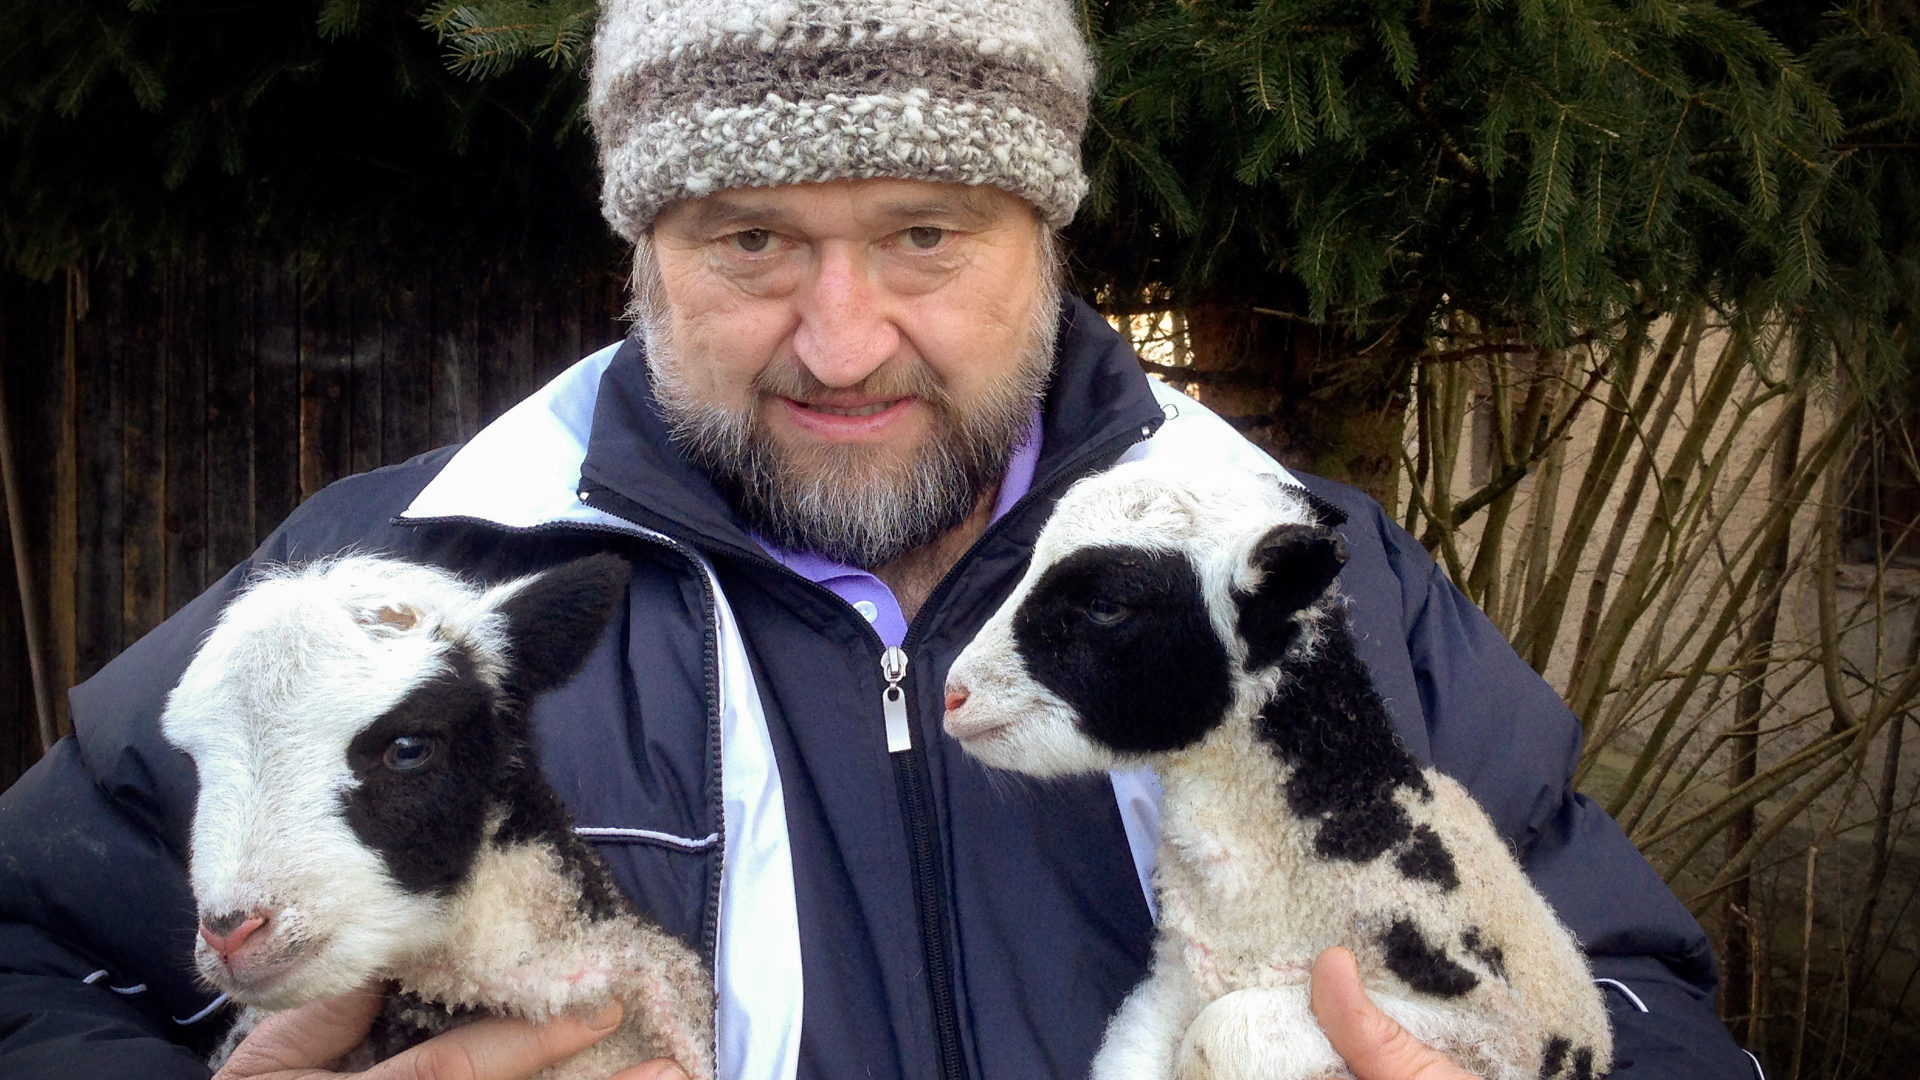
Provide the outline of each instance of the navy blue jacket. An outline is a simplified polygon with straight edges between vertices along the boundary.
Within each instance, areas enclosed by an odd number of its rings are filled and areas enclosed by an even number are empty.
[[[750,924],[722,933],[722,910],[790,912],[768,922],[765,1001],[795,1010],[787,1061],[800,1078],[1083,1077],[1107,1018],[1147,968],[1152,923],[1128,829],[1109,778],[1035,784],[989,774],[939,733],[945,668],[1016,581],[1051,503],[1068,483],[1175,427],[1122,341],[1086,306],[1073,305],[1044,411],[1042,454],[1031,493],[993,526],[925,603],[906,640],[914,750],[889,756],[881,719],[881,641],[852,606],[766,557],[707,481],[670,447],[634,343],[591,357],[502,423],[554,434],[493,439],[512,453],[477,467],[449,449],[335,484],[306,503],[264,544],[252,563],[303,560],[357,545],[501,579],[591,551],[616,550],[636,564],[628,601],[576,679],[536,704],[543,767],[626,888],[645,909],[744,983],[755,979]],[[165,696],[250,562],[171,618],[71,694],[76,731],[0,798],[0,1076],[205,1077],[201,1058],[229,1018],[192,979],[195,914],[184,865],[195,783],[191,762],[157,735]],[[1301,476],[1314,492],[1344,510],[1351,561],[1342,573],[1363,654],[1409,749],[1468,785],[1590,954],[1613,1009],[1621,1077],[1751,1077],[1754,1073],[1713,1012],[1714,961],[1702,931],[1607,816],[1567,787],[1581,732],[1562,702],[1377,505],[1349,488]],[[720,729],[729,694],[728,643],[744,657],[771,753],[777,838],[728,817],[723,778],[737,751]],[[518,497],[522,462],[563,468],[568,487],[543,506],[485,510]],[[761,865],[778,868],[767,907],[749,895]],[[763,1050],[780,1032],[758,1026]]]

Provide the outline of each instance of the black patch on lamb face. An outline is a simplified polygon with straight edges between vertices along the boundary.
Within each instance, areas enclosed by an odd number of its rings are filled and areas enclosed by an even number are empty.
[[[1381,937],[1387,968],[1416,990],[1442,997],[1456,997],[1464,995],[1478,985],[1478,977],[1448,957],[1443,950],[1430,945],[1412,921],[1403,918],[1398,920]]]
[[[343,796],[345,819],[360,841],[379,855],[402,888],[420,894],[445,894],[467,875],[482,841],[487,811],[498,797],[504,763],[512,755],[503,729],[492,721],[497,696],[475,676],[473,661],[459,650],[447,655],[448,669],[419,685],[351,740],[346,757],[358,784]],[[400,738],[429,740],[433,751],[416,767],[402,771],[390,766],[387,750]]]
[[[1583,1047],[1575,1051],[1573,1061],[1572,1080],[1593,1080],[1593,1070],[1592,1066],[1593,1050],[1587,1047]]]
[[[1504,963],[1504,954],[1501,948],[1485,940],[1479,927],[1469,927],[1462,935],[1462,946],[1469,953],[1477,958],[1496,976],[1505,981],[1507,975]]]
[[[1431,882],[1447,892],[1455,890],[1460,883],[1453,858],[1436,832],[1425,824],[1413,828],[1411,841],[1396,858],[1396,866],[1403,875],[1410,879]]]
[[[1559,1073],[1571,1048],[1571,1041],[1564,1036],[1554,1035],[1548,1039],[1543,1049],[1542,1064],[1540,1075],[1541,1080],[1553,1080]]]
[[[1029,675],[1076,710],[1081,730],[1089,737],[1122,753],[1170,752],[1196,743],[1223,717],[1232,699],[1228,656],[1209,618],[1197,571],[1185,554],[1116,546],[1079,549],[1043,573],[1014,616],[1014,640]]]
[[[1249,558],[1250,566],[1261,575],[1257,588],[1232,591],[1238,611],[1238,630],[1248,646],[1247,667],[1253,671],[1278,663],[1300,634],[1299,613],[1324,597],[1348,557],[1342,538],[1328,528],[1297,524],[1284,524],[1273,527],[1256,545]]]
[[[1413,821],[1393,796],[1403,788],[1424,799],[1432,795],[1416,760],[1399,744],[1383,701],[1373,689],[1367,669],[1355,653],[1343,612],[1328,612],[1319,649],[1290,672],[1254,722],[1254,731],[1292,771],[1285,785],[1289,806],[1301,818],[1321,821],[1314,847],[1323,857],[1366,863],[1414,836]]]

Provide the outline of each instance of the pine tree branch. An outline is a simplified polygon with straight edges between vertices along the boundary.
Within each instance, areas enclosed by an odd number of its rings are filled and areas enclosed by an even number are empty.
[[[1415,358],[1421,362],[1445,363],[1489,355],[1525,355],[1538,356],[1548,351],[1540,346],[1524,342],[1495,342],[1453,349],[1429,352]],[[1585,332],[1570,340],[1563,348],[1568,348],[1591,344],[1594,339],[1593,332]]]
[[[1417,73],[1413,86],[1402,94],[1402,100],[1427,129],[1433,134],[1443,154],[1462,174],[1466,179],[1482,190],[1487,189],[1488,181],[1483,169],[1454,142],[1450,133],[1433,115],[1425,100],[1431,81],[1423,69]]]
[[[1266,381],[1256,372],[1244,370],[1213,370],[1155,363],[1142,358],[1137,358],[1142,370],[1150,375],[1155,375],[1172,382],[1201,385],[1218,388],[1256,388],[1266,385]]]

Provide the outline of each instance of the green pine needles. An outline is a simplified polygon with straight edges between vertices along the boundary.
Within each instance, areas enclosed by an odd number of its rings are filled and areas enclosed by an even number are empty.
[[[1907,313],[1920,289],[1913,267],[1914,145],[1920,138],[1920,71],[1911,6],[1849,0],[1827,6],[1767,0],[1078,0],[1101,73],[1084,150],[1093,189],[1075,231],[1076,284],[1114,307],[1221,305],[1317,325],[1326,351],[1415,356],[1439,333],[1466,324],[1542,347],[1607,338],[1627,326],[1698,301],[1765,322],[1789,311],[1821,341],[1842,343],[1890,376],[1908,367]],[[593,0],[315,0],[213,9],[179,0],[0,0],[14,37],[0,80],[0,145],[14,163],[4,224],[10,261],[38,271],[100,241],[151,244],[177,196],[219,187],[218,206],[244,187],[270,201],[243,200],[244,214],[291,214],[256,177],[290,152],[285,132],[306,123],[337,129],[337,117],[300,113],[334,79],[357,88],[337,105],[368,110],[354,122],[371,142],[383,140],[382,94],[419,125],[438,113],[455,158],[490,114],[583,166],[583,67],[598,9]],[[81,129],[120,139],[112,155],[76,150]],[[341,161],[370,158],[339,131]],[[73,190],[73,175],[110,176],[92,190]],[[88,172],[110,158],[130,174]]]
[[[429,6],[421,21],[448,47],[448,66],[456,72],[479,79],[499,76],[526,59],[536,59],[555,69],[575,70],[586,61],[597,14],[595,0],[485,0],[479,3],[440,3]]]

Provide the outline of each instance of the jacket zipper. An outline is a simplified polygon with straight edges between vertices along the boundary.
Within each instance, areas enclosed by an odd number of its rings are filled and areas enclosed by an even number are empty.
[[[911,864],[911,882],[921,940],[942,1080],[963,1080],[964,1068],[949,951],[947,947],[939,848],[934,826],[937,819],[927,780],[925,758],[913,745],[904,681],[910,661],[907,652],[899,646],[888,646],[881,656],[881,674],[886,683],[882,693],[882,708],[890,760],[902,807]]]
[[[948,945],[936,813],[932,800],[925,755],[912,745],[912,721],[903,687],[909,656],[904,646],[918,641],[928,616],[974,553],[994,534],[996,522],[985,530],[931,590],[899,646],[888,647],[880,658],[886,686],[882,693],[882,711],[903,812],[913,867],[912,877],[943,1080],[962,1080],[964,1071],[953,982],[953,963]],[[1087,463],[1100,460],[1114,446],[1129,446],[1151,435],[1158,425],[1152,424],[1103,443],[1079,457],[1044,484],[1023,495],[1001,520],[1013,517],[1015,511],[1084,474]]]

